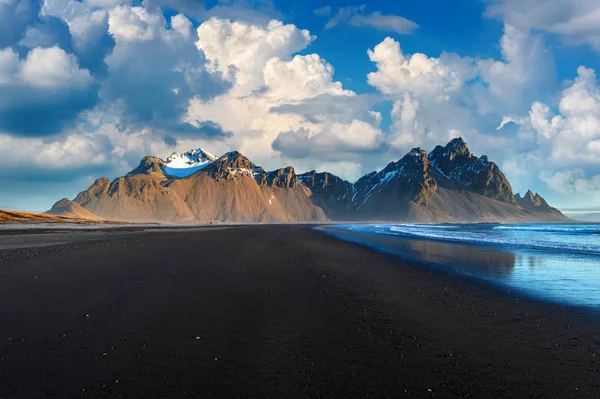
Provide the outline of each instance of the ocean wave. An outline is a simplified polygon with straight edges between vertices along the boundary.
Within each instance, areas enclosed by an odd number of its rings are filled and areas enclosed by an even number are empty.
[[[594,225],[589,226],[569,225],[560,225],[554,226],[544,225],[540,226],[532,225],[499,225],[492,228],[496,230],[517,231],[546,232],[553,233],[587,234],[596,234],[600,233],[600,226]]]
[[[496,226],[489,230],[481,230],[476,227],[470,229],[468,225],[428,225],[394,224],[386,225],[379,224],[375,225],[356,225],[336,226],[340,228],[370,234],[425,239],[466,244],[511,247],[517,249],[529,249],[566,252],[578,254],[585,254],[600,255],[600,243],[586,242],[587,237],[582,236],[581,240],[562,240],[555,234],[563,232],[557,227],[547,226],[536,226],[534,231],[533,226],[518,226],[510,225]],[[598,231],[587,226],[587,231]],[[579,232],[584,231],[581,226],[577,226]],[[573,231],[564,228],[565,231]]]

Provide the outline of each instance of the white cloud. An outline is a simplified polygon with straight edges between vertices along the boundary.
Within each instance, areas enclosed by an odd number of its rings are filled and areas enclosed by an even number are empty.
[[[463,83],[460,74],[442,63],[440,59],[430,58],[420,52],[408,57],[403,53],[398,42],[389,37],[369,51],[367,56],[377,65],[377,71],[369,73],[367,77],[369,84],[385,94],[397,94],[412,93],[437,98],[441,100],[448,100],[450,94],[460,88]]]
[[[559,114],[554,115],[547,105],[537,102],[533,103],[529,116],[530,127],[537,134],[540,149],[548,148],[554,165],[600,165],[600,90],[593,70],[580,66],[576,79],[567,87],[563,90],[558,107]]]
[[[513,144],[513,153],[506,158],[511,169],[508,174],[519,177],[519,182],[529,178],[531,182],[543,181],[556,197],[565,204],[578,205],[589,205],[590,201],[600,201],[600,176],[598,172],[600,165],[600,91],[594,70],[579,66],[577,78],[570,82],[566,82],[555,104],[551,106],[539,101],[533,102],[527,116],[518,118],[520,124],[518,134]]]
[[[96,165],[106,164],[108,160],[104,150],[95,143],[93,135],[85,134],[71,134],[62,139],[47,141],[42,139],[13,137],[5,134],[0,134],[0,149],[4,155],[1,163],[3,167],[26,169],[63,170],[67,171],[77,167],[86,168]]]
[[[171,18],[171,28],[178,33],[187,40],[191,40],[194,36],[195,32],[193,30],[193,26],[190,20],[182,14],[177,14]]]
[[[10,49],[0,50],[0,129],[17,135],[47,136],[57,133],[74,120],[81,111],[95,105],[97,101],[97,85],[88,70],[79,66],[77,58],[58,47],[54,46],[49,48],[34,48],[27,53],[23,59],[19,59],[18,55]]]
[[[337,14],[330,19],[325,26],[325,29],[330,29],[340,24],[344,23],[356,26],[367,26],[386,31],[390,31],[402,34],[408,34],[419,28],[418,24],[404,17],[395,15],[387,15],[377,11],[369,13],[364,12],[366,5],[361,6],[343,7],[339,9]],[[318,9],[314,11],[316,15],[327,16],[331,14],[331,9],[326,7]]]
[[[519,28],[543,30],[558,35],[566,44],[576,44],[585,43],[600,51],[600,3],[596,0],[491,0],[486,10],[486,15],[493,18],[499,18],[508,23]]]
[[[481,60],[477,62],[480,76],[487,84],[489,92],[503,104],[493,101],[493,107],[504,106],[508,105],[511,111],[531,103],[532,97],[540,93],[540,89],[547,89],[553,87],[555,80],[555,69],[553,56],[548,50],[540,36],[536,36],[507,24],[504,28],[504,34],[501,39],[502,61],[490,59]]]
[[[534,103],[529,114],[530,121],[532,128],[540,134],[546,139],[550,139],[555,136],[562,127],[564,123],[564,119],[560,115],[552,116],[550,108],[545,104],[538,102],[534,102]]]
[[[72,46],[81,63],[86,65],[93,74],[104,70],[103,59],[111,51],[113,43],[108,30],[108,13],[109,1],[100,8],[100,4],[70,0],[43,0],[39,15],[42,20],[52,20],[51,16],[57,18],[67,25]],[[47,37],[44,32],[40,32],[42,38]]]
[[[108,77],[103,80],[100,94],[104,103],[121,105],[120,112],[126,116],[125,120],[139,128],[150,127],[176,134],[185,135],[211,136],[216,139],[223,139],[227,134],[211,121],[211,129],[206,129],[207,124],[195,126],[184,121],[190,99],[197,97],[201,99],[211,98],[225,91],[229,86],[218,73],[210,74],[205,67],[206,60],[202,51],[198,50],[195,43],[197,37],[188,18],[180,14],[172,16],[170,20],[171,29],[167,29],[167,21],[160,10],[150,11],[140,7],[119,6],[109,12],[109,31],[115,40],[115,46],[111,53],[104,59],[108,72]]]
[[[315,38],[307,31],[301,31],[294,26],[272,21],[266,25],[256,25],[213,18],[198,27],[198,47],[206,52],[209,70],[227,73],[234,86],[229,91],[213,99],[194,99],[190,103],[186,120],[194,125],[210,119],[218,123],[234,134],[228,143],[260,164],[270,167],[281,165],[280,152],[273,151],[272,144],[276,139],[284,137],[291,140],[301,139],[304,145],[304,132],[310,132],[309,138],[319,144],[298,146],[294,151],[285,151],[283,146],[276,148],[282,151],[285,158],[322,158],[324,153],[337,145],[342,147],[338,161],[361,148],[373,148],[372,137],[382,140],[381,131],[373,125],[379,125],[381,116],[362,111],[347,121],[339,122],[334,119],[341,116],[337,109],[323,107],[319,116],[307,115],[315,110],[314,105],[322,98],[328,103],[345,102],[355,96],[354,92],[343,89],[342,84],[334,80],[334,68],[317,54],[293,55],[309,45]],[[359,144],[356,139],[359,134],[365,135]],[[357,120],[364,116],[367,121]],[[368,101],[362,101],[364,107]]]
[[[109,33],[118,41],[148,41],[152,40],[160,34],[159,32],[164,26],[164,19],[161,15],[149,12],[143,7],[119,6],[109,11]]]
[[[21,77],[23,81],[35,87],[48,88],[73,87],[84,87],[92,84],[92,79],[89,71],[80,68],[75,56],[67,53],[63,50],[57,47],[49,48],[35,48],[28,53],[27,58],[21,63]]]
[[[326,160],[347,161],[349,154],[361,154],[381,150],[384,142],[384,136],[381,130],[366,122],[357,120],[353,120],[350,124],[332,123],[319,126],[311,130],[303,128],[295,131],[281,132],[273,143],[273,148],[290,158],[303,158],[308,157]]]
[[[402,51],[400,43],[389,37],[367,52],[370,58],[375,64],[378,70],[367,75],[368,83],[394,101],[391,130],[389,134],[389,142],[398,149],[405,151],[416,146],[430,148],[462,134],[478,152],[499,152],[497,145],[501,142],[507,147],[511,145],[508,135],[515,135],[518,127],[503,128],[501,140],[490,134],[505,127],[509,122],[518,123],[535,98],[554,84],[554,65],[552,55],[545,46],[542,39],[506,24],[500,43],[502,52],[502,60],[472,58],[444,52],[438,57],[430,57],[422,53],[407,54]]]
[[[336,95],[354,95],[351,91],[343,90],[341,82],[334,82],[333,79],[334,70],[332,66],[322,59],[316,54],[311,54],[304,56],[296,55],[291,61],[287,62],[275,57],[267,61],[263,71],[264,83],[269,89],[268,95],[288,101],[295,101],[313,97],[322,94],[328,93]]]
[[[33,87],[49,89],[87,87],[93,82],[92,78],[88,71],[79,67],[76,57],[55,46],[48,48],[34,48],[29,52],[24,60],[19,60],[18,54],[9,48],[0,49],[0,85],[13,85],[19,82]]]
[[[600,198],[600,175],[595,175],[587,178],[585,172],[581,169],[570,169],[568,170],[564,170],[553,173],[549,172],[541,173],[540,178],[553,190],[566,195],[587,195],[588,199],[596,199]]]
[[[212,18],[198,26],[197,30],[198,38],[197,47],[204,52],[208,61],[209,70],[218,71],[236,80],[234,90],[241,95],[247,94],[260,87],[263,82],[262,74],[266,62],[272,58],[276,57],[286,61],[290,59],[291,55],[307,47],[315,38],[306,30],[301,30],[292,24],[284,25],[281,21],[271,20],[267,26],[262,26],[241,22]]]
[[[474,136],[471,131],[478,126],[476,107],[467,107],[470,96],[468,83],[476,74],[476,65],[471,59],[452,54],[444,53],[438,58],[430,57],[420,53],[409,55],[403,52],[398,42],[388,37],[372,50],[368,50],[369,57],[376,65],[377,71],[367,74],[368,83],[395,101],[391,112],[392,122],[389,135],[389,142],[400,152],[419,146],[428,149],[438,144],[446,142],[457,135]]]

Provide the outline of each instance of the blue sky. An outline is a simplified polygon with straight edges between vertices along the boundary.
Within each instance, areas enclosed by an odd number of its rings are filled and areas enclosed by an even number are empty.
[[[134,168],[144,155],[166,157],[171,153],[201,146],[216,154],[236,149],[268,169],[293,164],[299,172],[311,169],[328,170],[352,181],[399,158],[415,146],[430,150],[456,136],[464,137],[475,154],[486,154],[500,165],[517,192],[532,188],[560,208],[600,208],[600,91],[596,77],[600,64],[600,4],[595,0],[445,0],[349,2],[345,1],[193,0],[7,0],[0,3],[0,152],[0,208],[44,211],[62,197],[72,197],[101,175],[115,178]]]

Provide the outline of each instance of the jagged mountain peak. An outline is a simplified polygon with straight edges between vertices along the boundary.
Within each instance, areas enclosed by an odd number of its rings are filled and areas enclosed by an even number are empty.
[[[299,182],[298,178],[292,165],[287,167],[278,169],[273,171],[267,172],[267,183],[269,187],[292,188],[297,186]]]
[[[439,145],[428,155],[434,162],[449,168],[458,163],[464,162],[473,157],[468,147],[466,142],[461,136],[448,142],[446,146]]]
[[[232,169],[248,169],[250,170],[256,167],[256,166],[250,159],[246,157],[238,151],[230,151],[215,160],[214,163],[216,165],[223,165]]]
[[[345,180],[329,172],[317,172],[316,170],[312,170],[299,175],[298,176],[299,178],[307,187],[316,185],[319,186],[326,186],[338,181],[344,182],[348,184],[352,184]]]
[[[219,158],[223,158],[224,157],[228,159],[234,159],[240,156],[244,157],[243,156],[240,152],[236,150],[233,150],[226,153],[221,157]]]
[[[417,165],[423,165],[427,166],[429,163],[429,156],[427,152],[419,147],[414,148],[401,159],[396,165],[405,165],[411,163]]]
[[[533,210],[531,209],[549,211],[552,209],[541,195],[537,193],[534,194],[531,190],[528,190],[522,198],[518,192],[515,196],[515,200],[518,205],[526,209]]]
[[[457,137],[457,138],[452,139],[447,143],[446,148],[447,149],[451,151],[465,152],[469,151],[466,141],[461,137]]]
[[[527,190],[525,194],[521,197],[520,193],[515,194],[515,198],[523,199],[527,199],[532,201],[537,197],[535,196],[539,196],[539,194],[534,194],[530,189],[528,190]]]
[[[205,170],[210,176],[218,180],[224,180],[236,179],[245,176],[249,176],[254,178],[258,184],[264,184],[267,180],[267,173],[262,167],[258,166],[238,151],[230,151],[220,157],[206,167]]]
[[[129,172],[127,175],[128,176],[140,174],[150,175],[151,174],[162,170],[162,162],[159,158],[151,156],[145,156],[137,167]]]
[[[408,156],[419,158],[427,157],[427,152],[421,148],[419,147],[415,147],[417,148],[413,148],[407,155]]]
[[[352,190],[353,185],[349,182],[329,172],[317,172],[314,170],[298,175],[298,179],[308,188],[314,193],[318,193],[329,192],[334,195],[338,196],[346,193],[350,190]]]
[[[461,187],[500,201],[515,204],[515,201],[510,184],[504,175],[495,163],[490,161],[486,155],[478,157],[471,153],[464,139],[460,137],[452,140],[444,147],[438,146],[429,154],[429,158],[433,166],[447,178],[451,183]]]

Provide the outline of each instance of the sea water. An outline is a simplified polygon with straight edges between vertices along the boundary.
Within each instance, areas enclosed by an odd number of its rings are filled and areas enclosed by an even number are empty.
[[[520,291],[543,299],[600,309],[600,224],[442,224],[434,225],[404,224],[353,224],[329,226],[321,229],[328,233],[343,239],[364,244],[404,258],[497,284],[508,290]]]

